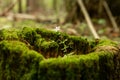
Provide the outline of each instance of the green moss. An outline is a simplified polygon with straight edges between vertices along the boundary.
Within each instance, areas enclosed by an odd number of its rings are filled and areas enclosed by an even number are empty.
[[[60,58],[57,58],[45,60],[41,62],[40,61],[39,79],[46,80],[50,79],[51,80],[57,80],[55,79],[63,80],[61,79],[70,80],[74,80],[78,79],[83,80],[98,80],[99,74],[99,59],[98,55],[92,54],[88,55],[84,56],[86,55],[77,56],[79,55],[72,56],[68,56]]]
[[[48,40],[53,40],[57,42],[60,40],[64,39],[68,37],[69,36],[64,33],[62,33],[54,31],[43,29],[40,28],[36,28],[36,32],[42,36],[44,38]]]
[[[105,40],[102,39],[98,41],[100,42],[96,45],[96,47],[99,46],[117,46],[119,44],[116,42],[111,40],[105,39],[107,40],[103,39]]]
[[[34,45],[34,42],[36,38],[37,34],[38,33],[36,33],[34,28],[24,27],[23,30],[22,30],[20,35],[19,35],[21,39],[23,39],[30,43],[32,45]]]
[[[50,79],[51,80],[57,80],[55,79],[63,80],[61,79],[70,80],[74,80],[78,79],[83,80],[111,80],[111,79],[113,80],[116,75],[112,74],[115,73],[115,67],[116,67],[114,63],[114,53],[107,52],[101,51],[103,52],[96,52],[85,55],[77,56],[79,55],[67,56],[63,57],[55,58],[44,60],[40,62],[39,75],[39,79],[46,80]],[[118,73],[117,76],[119,75]],[[116,80],[118,79],[117,77]]]
[[[80,37],[70,36],[69,36],[63,33],[51,31],[43,29],[38,29],[37,27],[36,32],[41,35],[41,37],[48,41],[48,42],[51,41],[51,40],[56,42],[59,46],[58,51],[61,56],[62,56],[71,52],[75,52],[77,54],[87,54],[90,50],[91,52],[91,46],[90,46],[88,41],[86,41],[88,40]]]
[[[44,56],[48,58],[49,57],[55,57],[56,56],[57,58],[58,52],[58,48],[59,46],[56,42],[52,41],[47,41],[42,38],[40,38],[35,42],[36,44],[35,45],[35,49],[39,52],[41,52]]]
[[[51,37],[55,36],[55,32],[44,29],[38,28],[37,27],[36,32],[42,36],[42,37],[47,39],[50,40],[51,38]]]
[[[26,45],[26,44],[23,43],[18,41],[1,41],[0,44],[0,79],[3,80],[3,79],[6,80],[32,80],[36,77],[37,73],[38,65],[40,61],[44,59],[43,56],[38,53],[34,51],[30,50],[29,49]]]
[[[8,30],[2,29],[4,30],[0,30],[0,40],[18,40],[19,39],[18,35],[18,31],[14,30]]]
[[[108,80],[114,79],[114,74],[112,73],[116,73],[113,71],[115,71],[114,66],[115,68],[114,61],[114,54],[109,52],[101,52],[99,55],[100,61],[99,59],[100,73],[99,77],[100,75],[100,80],[105,80],[110,79]]]
[[[40,45],[41,45],[44,40],[45,42],[45,39],[43,38],[38,38],[35,42],[34,47],[35,45],[35,50],[39,51]]]
[[[1,38],[4,34],[4,36],[1,40],[0,45],[0,80],[117,80],[119,79],[120,71],[120,64],[119,66],[120,60],[120,53],[118,44],[119,43],[108,40],[97,40],[89,41],[85,38],[72,36],[67,35],[63,33],[44,30],[36,28],[24,28],[23,30],[10,32],[10,34],[7,33],[10,31],[5,30],[1,31],[0,34]],[[28,41],[27,42],[27,43],[23,41],[22,40]],[[31,47],[33,48],[29,48],[29,43]],[[43,58],[45,57],[46,59]]]
[[[19,79],[24,80],[35,80],[33,79],[38,80],[38,76],[37,72],[38,74],[39,62],[42,61],[44,59],[43,56],[34,51],[31,50],[29,51],[25,54],[22,55],[22,59],[20,63],[21,63],[20,66],[21,66],[20,71],[21,69],[20,73],[22,73],[21,76],[21,78]]]
[[[76,51],[76,54],[86,54],[90,52],[91,51],[91,47],[90,44],[87,39],[80,37],[70,36],[69,39],[69,43],[68,43],[70,47],[71,48]]]

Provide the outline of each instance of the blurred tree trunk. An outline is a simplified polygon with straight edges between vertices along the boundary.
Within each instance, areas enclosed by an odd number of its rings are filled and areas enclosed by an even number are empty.
[[[38,10],[39,8],[39,1],[41,0],[25,0],[27,1],[26,4],[27,9],[26,12],[28,13],[32,13]]]
[[[30,7],[29,0],[26,0],[26,12],[29,13],[30,11]]]
[[[67,12],[66,21],[67,22],[71,22],[75,23],[77,19],[78,21],[80,18],[80,10],[79,6],[77,2],[77,0],[65,0],[64,2],[66,3],[64,4]]]
[[[101,15],[103,11],[103,1],[105,0],[100,0],[99,5],[98,14]]]
[[[22,0],[19,0],[18,5],[18,9],[19,7],[18,12],[21,13],[22,13]]]
[[[57,8],[56,10],[57,6],[56,8],[57,4],[57,0],[53,0],[53,7],[56,12]]]
[[[112,13],[115,18],[117,23],[118,23],[119,26],[120,24],[120,0],[107,0],[107,2],[110,8]]]
[[[63,1],[64,2],[67,0],[53,0],[53,9],[56,14],[57,22],[57,23],[61,23],[61,19],[60,21],[61,17],[61,12],[64,12],[65,11],[64,7],[65,9]]]
[[[107,4],[108,3],[111,10],[113,14],[113,15],[117,16],[118,14],[120,17],[120,0],[107,0]]]

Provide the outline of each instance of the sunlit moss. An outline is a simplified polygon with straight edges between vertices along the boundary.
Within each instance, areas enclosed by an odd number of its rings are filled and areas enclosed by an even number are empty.
[[[119,43],[108,39],[101,39],[100,41],[99,39],[99,43],[95,46],[104,46],[102,45],[106,46],[104,45],[109,46],[117,46],[118,44]]]
[[[68,37],[69,36],[64,33],[53,31],[39,28],[38,29],[37,27],[36,32],[39,34],[44,38],[49,39],[47,40],[52,40],[56,41],[64,39]]]
[[[7,30],[3,29],[1,30],[0,31],[0,40],[18,40],[19,39],[18,35],[18,31],[14,30]]]

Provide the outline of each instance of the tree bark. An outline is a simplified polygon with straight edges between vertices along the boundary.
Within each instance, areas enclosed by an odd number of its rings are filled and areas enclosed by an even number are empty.
[[[39,1],[41,0],[37,1],[39,0],[27,0],[26,5],[27,9],[26,12],[29,13],[33,13],[33,12],[38,10],[39,8]]]
[[[18,5],[18,12],[20,13],[24,12],[22,10],[22,0],[19,0]]]
[[[65,0],[65,5],[64,3],[66,10],[67,14],[66,18],[66,22],[71,22],[76,23],[79,19],[80,21],[80,17],[81,17],[79,5],[78,6],[77,0]]]

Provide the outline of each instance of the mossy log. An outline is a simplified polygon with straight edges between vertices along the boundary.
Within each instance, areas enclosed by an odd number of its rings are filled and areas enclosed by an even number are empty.
[[[81,37],[70,36],[66,34],[59,32],[51,31],[43,29],[37,28],[28,28],[26,27],[21,30],[0,30],[0,80],[119,80],[120,78],[120,47],[118,43],[110,40],[93,40],[91,41]]]

